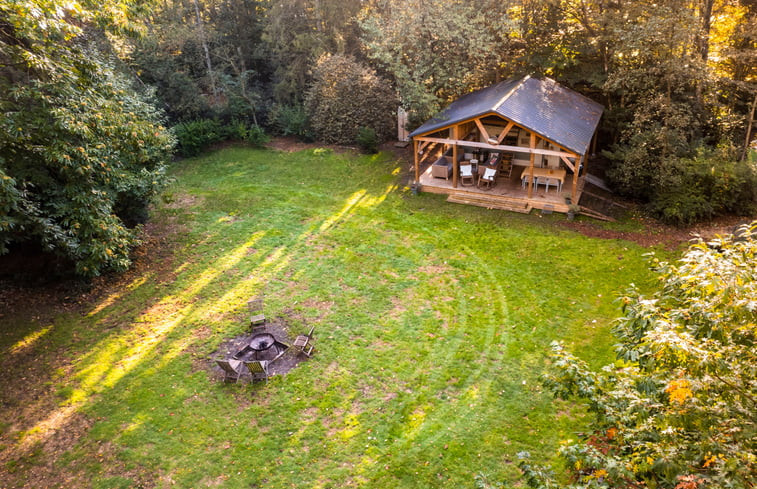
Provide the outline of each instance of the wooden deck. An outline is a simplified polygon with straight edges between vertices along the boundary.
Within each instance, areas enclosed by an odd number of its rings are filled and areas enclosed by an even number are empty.
[[[483,207],[525,213],[529,213],[533,208],[551,210],[555,212],[567,213],[569,209],[562,194],[570,192],[572,184],[572,178],[566,178],[562,191],[551,186],[547,192],[542,184],[538,190],[534,189],[532,196],[529,200],[527,188],[522,188],[520,174],[528,168],[515,166],[509,179],[498,177],[496,184],[490,191],[474,186],[463,186],[458,183],[458,188],[453,188],[452,179],[435,178],[431,176],[430,166],[420,175],[421,191],[430,193],[447,194],[449,202],[461,203]],[[580,201],[582,186],[580,181],[577,201]]]

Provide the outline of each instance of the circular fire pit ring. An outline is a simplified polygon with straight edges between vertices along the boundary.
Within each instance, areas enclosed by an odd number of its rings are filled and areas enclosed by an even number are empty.
[[[249,344],[250,348],[258,352],[265,351],[275,345],[276,339],[272,334],[268,333],[259,333],[252,337]]]

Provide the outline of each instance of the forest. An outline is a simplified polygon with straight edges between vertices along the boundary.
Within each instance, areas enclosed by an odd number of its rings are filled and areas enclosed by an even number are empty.
[[[656,218],[681,226],[724,214],[748,214],[755,209],[757,178],[750,149],[757,101],[757,3],[751,0],[641,1],[607,0],[368,0],[364,1],[310,0],[176,0],[82,1],[0,0],[0,255],[18,246],[32,245],[67,260],[82,277],[126,268],[137,238],[133,227],[146,219],[148,204],[164,183],[165,164],[175,155],[191,157],[217,141],[242,139],[259,146],[272,134],[370,148],[395,135],[397,106],[407,109],[412,129],[462,94],[514,76],[549,77],[605,106],[597,146],[607,164],[606,178],[620,195],[639,201]]]

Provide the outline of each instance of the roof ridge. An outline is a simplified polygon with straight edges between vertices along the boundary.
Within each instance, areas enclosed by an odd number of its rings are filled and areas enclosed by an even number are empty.
[[[530,79],[530,75],[526,75],[511,89],[494,105],[493,110],[495,110],[503,104],[513,93],[529,79]]]

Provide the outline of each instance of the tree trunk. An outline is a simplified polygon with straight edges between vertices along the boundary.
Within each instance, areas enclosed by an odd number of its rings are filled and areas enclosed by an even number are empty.
[[[699,52],[702,60],[706,62],[709,55],[709,45],[711,25],[712,9],[713,11],[714,0],[701,0],[700,10],[701,26],[701,31],[699,41]]]
[[[217,97],[217,91],[211,61],[203,24],[200,13],[198,2],[197,0],[193,0],[194,7],[196,15],[196,23],[200,32],[201,40],[205,56],[205,61],[210,81],[211,88],[214,99]]]
[[[753,123],[755,122],[754,118],[755,114],[755,109],[757,106],[757,93],[756,93],[751,109],[747,126],[746,132],[744,149],[742,155],[742,161],[746,159],[746,156],[749,149],[750,140],[750,136],[752,131]]]

